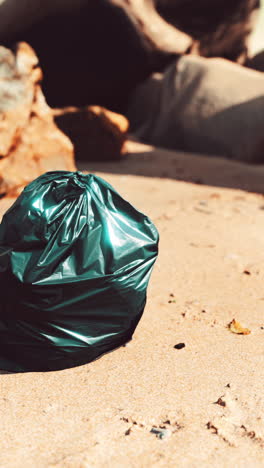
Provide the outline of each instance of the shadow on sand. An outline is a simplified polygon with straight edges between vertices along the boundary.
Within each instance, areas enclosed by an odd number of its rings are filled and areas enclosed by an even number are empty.
[[[264,194],[264,165],[252,165],[225,159],[220,157],[204,156],[155,148],[150,146],[135,142],[128,142],[128,149],[129,153],[120,161],[114,162],[77,162],[78,169],[92,172],[142,176],[147,177],[166,178],[198,184],[203,184],[211,186],[246,190],[246,191]]]

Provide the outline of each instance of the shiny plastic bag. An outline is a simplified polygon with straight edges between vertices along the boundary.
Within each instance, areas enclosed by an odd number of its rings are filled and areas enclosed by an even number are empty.
[[[1,288],[0,311],[0,368],[12,371],[36,371],[62,369],[86,363],[123,344],[131,338],[145,307],[147,286],[158,251],[158,233],[151,221],[122,198],[107,182],[96,176],[62,171],[45,173],[27,186],[11,208],[4,215],[0,228],[0,280]]]

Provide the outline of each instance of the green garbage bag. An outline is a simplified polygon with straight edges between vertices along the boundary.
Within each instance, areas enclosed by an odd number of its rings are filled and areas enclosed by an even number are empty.
[[[104,180],[94,175],[85,175],[79,172],[56,171],[44,174],[28,185],[10,209],[4,215],[0,228],[0,281],[1,287],[0,310],[0,369],[18,372],[56,370],[87,363],[130,340],[142,314],[146,303],[146,290],[158,249],[158,232],[150,220],[127,202]]]

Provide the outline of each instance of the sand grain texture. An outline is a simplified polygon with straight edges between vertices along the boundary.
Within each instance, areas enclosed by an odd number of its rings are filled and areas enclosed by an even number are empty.
[[[263,392],[264,370],[264,227],[263,166],[253,167],[221,160],[161,151],[130,143],[131,156],[119,163],[95,164],[85,168],[95,171],[110,182],[120,193],[152,218],[161,233],[160,252],[149,289],[147,307],[131,343],[88,365],[58,372],[0,375],[0,409],[1,415],[0,468],[35,468],[154,467],[262,467],[264,463],[264,399]],[[230,333],[226,325],[234,318],[252,331],[246,336]],[[0,203],[3,212],[12,201],[4,198]],[[180,349],[173,348],[178,343],[186,344]]]

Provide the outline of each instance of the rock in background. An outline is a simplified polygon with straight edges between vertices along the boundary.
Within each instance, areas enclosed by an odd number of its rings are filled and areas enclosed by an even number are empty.
[[[38,65],[38,60],[32,48],[24,43],[19,43],[14,53],[8,49],[0,46],[0,195],[9,193],[16,194],[28,183],[44,172],[52,170],[66,170],[75,171],[75,167],[72,143],[55,125],[51,109],[47,105],[39,84],[43,75]]]
[[[38,59],[31,47],[25,43],[19,43],[14,53],[5,47],[0,47],[0,195],[17,195],[26,184],[45,172],[55,170],[76,171],[74,156],[83,160],[104,160],[119,159],[125,151],[126,134],[129,126],[128,121],[124,116],[116,114],[98,106],[93,106],[82,108],[51,109],[46,102],[40,86],[42,78],[42,72],[38,65]]]
[[[75,156],[77,160],[85,161],[108,161],[120,159],[126,151],[126,137],[129,126],[127,118],[122,115],[112,112],[100,106],[88,106],[83,108],[71,107],[54,110],[55,121],[59,128],[69,137],[73,144]]]

